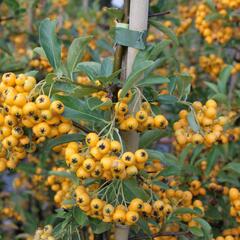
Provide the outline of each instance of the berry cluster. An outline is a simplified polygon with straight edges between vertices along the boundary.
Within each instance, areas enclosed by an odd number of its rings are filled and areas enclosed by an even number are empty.
[[[234,228],[226,229],[222,232],[222,236],[219,236],[212,240],[238,240],[240,235],[240,227],[236,227]]]
[[[174,123],[173,128],[174,128],[176,140],[174,144],[177,150],[181,149],[189,143],[198,144],[205,144],[205,146],[210,147],[216,143],[225,143],[229,141],[238,141],[240,133],[240,128],[236,128],[225,130],[224,127],[231,119],[231,114],[228,116],[223,116],[217,117],[217,111],[218,113],[217,104],[213,99],[209,99],[203,106],[201,102],[197,101],[192,104],[195,114],[196,122],[199,124],[200,130],[198,133],[194,132],[189,125],[188,119],[187,119],[189,112],[186,110],[181,110],[179,114],[180,120]],[[234,132],[234,135],[230,134]]]
[[[51,187],[51,190],[55,192],[56,192],[54,196],[54,202],[60,207],[67,208],[72,207],[72,205],[64,204],[64,201],[71,199],[71,193],[72,183],[70,179],[66,177],[64,177],[53,175],[49,175],[46,181],[46,185]],[[66,172],[66,169],[62,167],[55,167],[51,170],[58,172]]]
[[[136,130],[141,132],[148,129],[149,130],[155,128],[165,129],[168,125],[168,122],[164,115],[160,115],[152,116],[152,112],[150,104],[147,102],[143,102],[141,106],[141,109],[134,114],[136,115],[129,114],[129,108],[128,104],[129,104],[132,98],[133,93],[129,90],[125,97],[120,97],[121,93],[121,89],[118,93],[118,100],[119,100],[116,104],[114,108],[116,116],[116,120],[119,125],[120,130],[127,131],[132,131]]]
[[[208,21],[207,16],[212,13],[211,9],[210,8],[207,4],[203,3],[200,3],[197,9],[195,23],[196,27],[204,38],[207,43],[211,44],[215,41],[220,42],[218,43],[224,44],[229,41],[232,37],[234,32],[232,27],[227,25],[226,26],[227,13],[226,9],[222,8],[217,9],[219,13],[221,16],[221,18],[217,18],[216,20],[209,20]]]
[[[21,215],[12,208],[10,207],[3,207],[0,211],[0,218],[11,218],[16,220],[17,221],[22,221],[23,219]]]
[[[213,54],[212,54],[208,56],[202,56],[199,58],[199,62],[200,66],[203,70],[204,72],[208,73],[211,77],[212,79],[216,80],[216,79],[221,71],[224,67],[225,66],[224,61],[223,59]]]
[[[95,133],[89,133],[86,137],[86,147],[84,147],[82,143],[78,143],[74,142],[68,144],[65,151],[65,156],[66,162],[72,171],[76,172],[77,177],[83,179],[91,177],[94,178],[101,178],[109,180],[114,178],[118,178],[123,179],[137,174],[139,170],[144,168],[145,164],[148,159],[148,153],[143,149],[138,149],[135,153],[129,152],[122,152],[122,146],[120,142],[115,140],[111,140],[107,138],[101,138]]]
[[[237,222],[240,223],[240,194],[239,190],[236,188],[231,188],[229,191],[229,197],[231,205],[230,211],[230,215],[233,217],[235,217]]]
[[[61,116],[64,111],[64,106],[62,102],[57,100],[52,102],[47,95],[40,95],[35,98],[31,96],[36,86],[36,82],[35,78],[21,74],[17,77],[14,73],[6,73],[2,76],[2,80],[0,84],[0,104],[1,108],[0,115],[0,138],[2,145],[0,153],[0,172],[4,171],[7,168],[15,168],[18,162],[26,157],[27,153],[31,153],[35,151],[36,145],[44,142],[47,138],[51,138],[74,131],[71,121],[68,120]],[[27,129],[31,129],[33,134],[31,136],[27,133]]]
[[[52,72],[53,69],[46,58],[40,57],[39,58],[35,58],[30,61],[29,63],[30,67],[35,68],[33,69],[37,69],[41,71]]]
[[[55,240],[55,237],[53,235],[53,229],[52,225],[47,225],[43,227],[43,229],[40,228],[36,230],[35,234],[33,238],[33,240]]]
[[[75,191],[76,199],[77,204],[81,210],[83,210],[86,214],[96,218],[102,219],[105,222],[114,222],[129,225],[133,225],[139,220],[139,216],[148,217],[153,216],[157,218],[163,219],[165,216],[170,214],[173,210],[171,206],[167,203],[160,200],[155,201],[151,204],[140,199],[136,198],[131,201],[128,206],[122,205],[121,204],[114,207],[113,205],[107,203],[99,198],[92,198],[88,193],[87,189],[82,186],[78,186]]]

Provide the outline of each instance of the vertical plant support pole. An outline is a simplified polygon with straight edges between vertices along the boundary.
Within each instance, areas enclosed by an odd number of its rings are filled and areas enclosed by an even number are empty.
[[[150,0],[131,0],[130,4],[129,23],[129,29],[132,30],[139,31],[143,31],[147,30],[148,23],[149,1]],[[132,151],[134,151],[138,149],[139,143],[139,134],[136,132],[123,132],[122,135],[125,141],[127,150]],[[136,56],[139,50],[134,48],[128,47],[127,60],[126,73],[127,77],[131,73],[133,64]],[[139,102],[135,110],[138,111],[140,107],[141,101],[140,97],[134,100]],[[130,108],[130,114],[132,110]],[[135,105],[134,102],[133,105]],[[133,111],[132,114],[134,114]]]
[[[149,1],[150,0],[131,0],[130,2],[129,25],[129,29],[132,30],[139,31],[143,31],[147,30],[148,23]],[[128,151],[133,151],[133,152],[137,150],[139,146],[139,135],[138,133],[134,131],[135,132],[122,132],[121,134],[126,144],[126,147]],[[126,69],[127,77],[131,73],[133,64],[138,51],[137,49],[128,47],[127,60],[127,64]],[[118,240],[126,240],[128,239],[129,231],[129,227],[121,225],[117,225],[115,231],[115,239]],[[136,110],[140,108],[141,102],[141,98],[139,97],[133,100],[138,102],[137,105]],[[133,110],[131,109],[130,108],[130,113],[134,114]],[[133,105],[135,105],[134,102]]]
[[[89,2],[89,0],[83,0],[83,8],[86,12],[88,10]]]

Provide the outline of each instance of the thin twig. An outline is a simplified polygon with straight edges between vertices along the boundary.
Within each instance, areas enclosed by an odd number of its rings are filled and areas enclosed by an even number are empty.
[[[234,74],[231,78],[230,83],[228,97],[229,102],[233,101],[232,100],[233,95],[236,83],[237,83],[237,74]]]
[[[0,18],[0,22],[2,22],[12,20],[16,18],[15,16],[8,16],[10,17],[6,17]]]
[[[167,15],[171,13],[170,11],[166,11],[164,12],[154,13],[149,15],[149,18],[154,17],[158,17]]]
[[[87,133],[94,132],[92,131],[78,123],[73,121],[73,126],[74,126],[79,129],[86,133]]]
[[[145,235],[129,238],[129,240],[134,240],[147,239],[151,238],[153,239],[160,236],[187,236],[191,237],[193,235],[189,232],[160,232],[155,234],[148,236],[150,235]]]

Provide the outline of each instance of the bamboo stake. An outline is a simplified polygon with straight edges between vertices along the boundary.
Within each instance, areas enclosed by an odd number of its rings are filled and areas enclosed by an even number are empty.
[[[130,30],[141,31],[147,30],[148,22],[148,20],[149,0],[131,0],[130,6],[129,23],[129,28]],[[125,132],[121,134],[125,141],[127,150],[132,151],[134,151],[138,149],[139,143],[139,134],[136,132]],[[126,73],[127,77],[131,73],[133,64],[136,56],[138,52],[138,49],[128,47],[127,60]],[[134,100],[140,102],[136,105],[138,105],[135,109],[135,111],[138,111],[140,107],[141,101],[142,100],[139,98]],[[130,108],[130,112],[132,111]],[[135,105],[134,102],[133,105]],[[134,114],[134,112],[131,113]]]
[[[83,8],[86,12],[88,10],[89,2],[88,0],[83,0]]]
[[[148,22],[148,20],[149,0],[131,0],[130,3],[129,24],[129,28],[130,30],[141,31],[147,30]],[[133,152],[137,150],[139,146],[139,134],[136,132],[122,132],[121,134],[126,144],[126,146],[127,150],[132,151],[134,151]],[[136,56],[138,52],[138,50],[133,48],[128,48],[126,67],[126,73],[127,77],[131,73],[133,64]],[[118,240],[126,240],[128,239],[129,231],[129,226],[117,225],[115,231],[115,239]],[[137,98],[133,100],[138,102],[137,103],[136,111],[140,108],[141,100],[140,96]],[[130,109],[130,113],[134,114],[133,109]],[[134,102],[133,105],[135,105]]]

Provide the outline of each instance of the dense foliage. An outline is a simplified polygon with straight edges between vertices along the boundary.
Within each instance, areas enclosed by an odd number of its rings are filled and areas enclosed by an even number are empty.
[[[0,5],[0,147],[0,239],[49,239],[115,239],[118,227],[125,226],[129,231],[129,239],[196,239],[235,240],[240,239],[240,125],[240,80],[240,0],[150,0],[149,23],[145,49],[139,50],[130,74],[126,76],[125,46],[120,52],[115,40],[116,22],[127,21],[123,9],[101,7],[97,1],[91,1],[87,7],[82,1],[66,0],[27,1],[21,0],[1,0]],[[131,146],[131,141],[137,143],[137,148]]]

